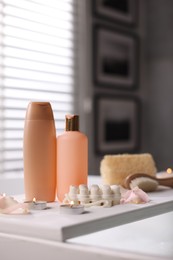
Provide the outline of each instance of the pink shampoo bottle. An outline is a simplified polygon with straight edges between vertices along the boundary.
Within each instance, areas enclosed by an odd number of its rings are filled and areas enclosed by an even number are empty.
[[[41,200],[50,202],[55,200],[56,194],[56,134],[55,125],[52,108],[49,102],[31,102],[28,106],[26,114],[24,132],[24,144],[23,148],[24,156],[24,174],[25,194],[25,198],[27,201],[31,201],[35,198],[37,200]]]
[[[70,185],[78,186],[81,184],[87,184],[88,172],[88,140],[86,136],[79,131],[79,115],[66,115],[66,125],[65,132],[57,137],[57,154],[56,152],[57,160],[57,196],[59,201],[62,202],[66,193],[68,193]]]

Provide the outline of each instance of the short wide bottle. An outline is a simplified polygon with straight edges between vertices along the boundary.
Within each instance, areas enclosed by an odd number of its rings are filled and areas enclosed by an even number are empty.
[[[88,140],[86,136],[79,131],[79,115],[66,115],[66,131],[57,137],[57,196],[59,201],[62,202],[66,193],[68,193],[70,185],[77,186],[81,184],[87,184],[88,172]]]
[[[25,198],[27,201],[33,200],[35,197],[36,200],[53,201],[55,200],[56,192],[56,134],[55,125],[52,108],[49,102],[31,102],[28,106],[26,114],[24,132],[24,145],[23,149],[24,155],[24,174],[25,194]]]

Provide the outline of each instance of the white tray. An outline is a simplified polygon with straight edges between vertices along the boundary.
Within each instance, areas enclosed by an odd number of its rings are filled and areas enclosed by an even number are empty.
[[[64,241],[67,239],[103,230],[109,228],[119,226],[128,223],[143,219],[165,213],[173,210],[173,189],[161,189],[160,191],[154,192],[149,194],[151,201],[146,204],[135,204],[119,205],[109,208],[101,208],[97,207],[87,209],[85,213],[81,215],[64,215],[60,214],[57,203],[51,203],[48,205],[51,209],[40,211],[35,211],[31,214],[27,215],[16,216],[10,215],[0,215],[0,232],[8,234],[12,234],[54,241]],[[22,200],[23,196],[19,198]]]

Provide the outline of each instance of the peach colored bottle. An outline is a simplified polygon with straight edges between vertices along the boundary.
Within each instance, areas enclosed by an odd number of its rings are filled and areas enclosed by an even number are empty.
[[[31,102],[28,106],[26,114],[24,130],[24,145],[23,149],[24,155],[24,173],[25,195],[25,200],[33,200],[34,197],[37,200],[54,201],[56,196],[56,133],[54,119],[52,110],[51,106],[49,102]]]
[[[58,200],[62,202],[66,193],[68,193],[70,184],[77,186],[81,184],[87,184],[88,170],[88,140],[86,136],[79,131],[79,115],[66,115],[66,131],[57,137],[57,194]]]

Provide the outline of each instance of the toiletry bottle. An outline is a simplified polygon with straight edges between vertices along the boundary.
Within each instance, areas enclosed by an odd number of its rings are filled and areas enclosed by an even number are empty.
[[[56,134],[55,125],[52,108],[49,102],[31,102],[28,106],[26,114],[24,130],[24,142],[23,146],[24,164],[24,173],[25,195],[25,199],[30,202],[34,198],[37,200],[41,200],[50,202],[55,200],[56,194]]]
[[[79,115],[66,115],[66,127],[65,132],[57,137],[57,193],[58,201],[62,202],[66,193],[68,193],[70,185],[77,186],[81,184],[87,184],[88,170],[88,140],[86,136],[79,131]]]

